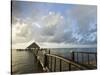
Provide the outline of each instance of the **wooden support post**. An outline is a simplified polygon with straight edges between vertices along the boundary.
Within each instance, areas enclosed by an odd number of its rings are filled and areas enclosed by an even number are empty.
[[[49,57],[47,55],[47,66],[49,70]]]
[[[77,53],[77,64],[78,62],[78,51]]]
[[[45,53],[44,55],[44,67],[47,67],[48,63],[47,57]]]
[[[97,54],[95,54],[95,58],[96,64],[97,66]]]
[[[56,72],[56,58],[55,56],[54,65],[54,72]]]
[[[50,53],[50,48],[48,53],[49,55]]]
[[[52,55],[51,57],[51,73],[52,71]]]
[[[68,67],[69,65],[69,71],[71,71],[71,63],[69,63]]]
[[[72,61],[75,61],[74,54],[74,52],[71,52],[71,57],[72,55],[71,59],[72,57]]]
[[[60,58],[60,72],[62,69],[62,63]]]
[[[87,56],[88,60],[88,65],[90,63],[89,60],[89,53],[87,54],[88,58]]]
[[[84,58],[83,53],[81,53],[82,59],[82,64],[84,64]]]

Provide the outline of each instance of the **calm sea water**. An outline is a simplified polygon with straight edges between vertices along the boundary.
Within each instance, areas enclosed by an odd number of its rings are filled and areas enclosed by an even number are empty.
[[[15,74],[20,74],[33,73],[41,72],[42,66],[41,68],[40,63],[39,65],[35,57],[34,58],[34,54],[29,51],[20,51],[12,50],[12,73]],[[35,64],[35,65],[34,66],[34,64]]]
[[[66,57],[70,56],[70,54],[72,51],[77,52],[97,52],[97,48],[52,48],[50,49],[52,54],[55,54],[60,55],[64,57]]]
[[[33,53],[32,53],[28,51],[20,51],[12,50],[12,72],[15,73],[31,73],[42,72],[38,70],[41,68],[38,64],[36,64],[37,62],[35,58],[34,57]],[[98,50],[95,48],[51,48],[50,50],[52,51],[49,51],[53,54],[59,55],[65,57],[69,57],[70,59],[70,52],[73,51],[80,51],[84,52],[82,51],[87,52],[95,52]]]

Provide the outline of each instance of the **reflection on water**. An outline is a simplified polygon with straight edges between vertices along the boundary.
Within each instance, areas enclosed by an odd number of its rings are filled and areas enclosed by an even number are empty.
[[[36,72],[39,72],[40,69],[41,69],[40,64],[36,64],[37,63],[39,62],[35,58],[33,54],[34,54],[28,51],[16,51],[16,50],[12,50],[12,71],[13,73],[36,73]],[[35,64],[35,65],[34,65]],[[40,72],[41,72],[41,71]]]

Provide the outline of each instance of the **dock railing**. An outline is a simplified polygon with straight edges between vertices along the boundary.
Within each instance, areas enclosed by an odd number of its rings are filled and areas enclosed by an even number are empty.
[[[55,72],[66,71],[70,71],[74,70],[72,71],[79,70],[86,70],[89,69],[87,70],[91,69],[95,69],[97,65],[97,53],[93,52],[71,52],[71,59],[67,59],[67,57],[65,58],[61,56],[54,54],[51,53],[50,50],[46,49],[35,49],[33,50],[32,48],[31,52],[32,50],[35,54],[37,58],[41,64],[43,68],[44,71],[47,72],[45,71],[51,72]],[[91,67],[91,65],[95,65],[95,67]],[[90,58],[93,57],[93,59]],[[87,66],[88,65],[90,66]]]
[[[72,61],[82,64],[93,65],[97,65],[97,53],[95,52],[73,52],[71,53],[72,59]]]
[[[78,70],[86,70],[87,68],[72,61],[66,59],[60,56],[52,54],[45,54],[44,57],[45,62],[44,60],[44,66],[46,70],[52,72],[61,71],[65,71]]]

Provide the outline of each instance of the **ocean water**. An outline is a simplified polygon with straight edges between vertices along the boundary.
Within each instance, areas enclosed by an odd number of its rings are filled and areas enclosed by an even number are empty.
[[[35,64],[38,62],[37,61],[34,57],[33,53],[32,53],[29,51],[20,51],[12,50],[12,73],[20,73],[18,74],[25,73],[37,73],[42,71],[40,70],[41,66],[39,64]],[[76,51],[81,52],[97,52],[97,48],[50,48],[50,53],[53,54],[54,54],[65,57],[66,58],[71,58],[71,52],[74,51],[78,52]],[[92,57],[91,57],[92,60],[96,59]]]
[[[34,54],[29,51],[22,51],[12,50],[12,64],[11,62],[12,69],[12,73],[15,74],[28,74],[26,73],[30,74],[28,73],[34,73],[41,72],[42,66],[41,68],[40,63],[39,65],[35,57],[34,58]]]
[[[51,48],[50,51],[51,54],[55,54],[63,57],[67,59],[72,59],[72,54],[70,53],[74,52],[93,52],[97,53],[97,48]],[[77,54],[75,54],[75,60],[80,62],[82,62],[82,58],[81,53],[79,53],[78,56],[78,61],[77,59]],[[89,60],[91,62],[95,61],[96,59],[94,54],[89,54]],[[85,54],[83,55],[84,61],[84,62],[88,62],[88,58],[87,60],[88,56],[87,54]]]
[[[72,51],[75,52],[97,52],[97,48],[50,48],[51,53],[54,54],[60,55],[65,57],[69,55],[68,54],[72,52]]]

